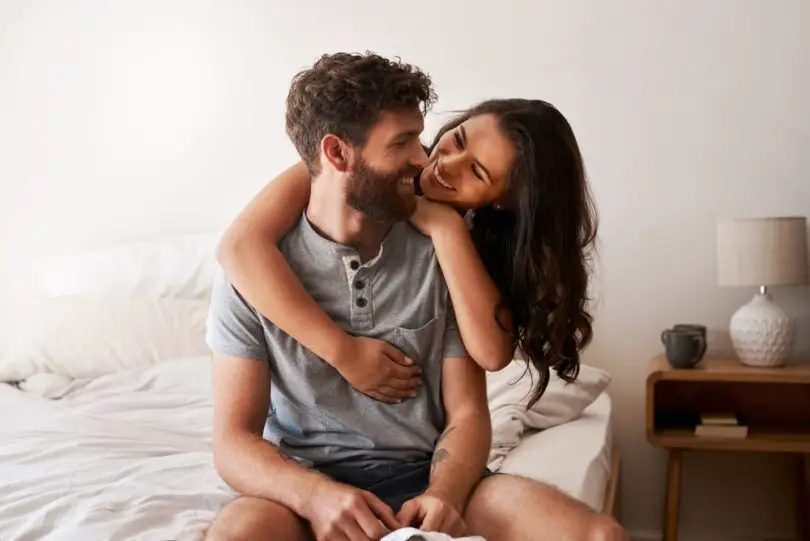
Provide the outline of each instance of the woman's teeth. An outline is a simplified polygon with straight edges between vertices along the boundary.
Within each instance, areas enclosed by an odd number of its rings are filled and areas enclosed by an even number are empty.
[[[455,191],[454,188],[443,179],[440,171],[438,165],[438,161],[434,166],[434,176],[438,184],[447,189]]]

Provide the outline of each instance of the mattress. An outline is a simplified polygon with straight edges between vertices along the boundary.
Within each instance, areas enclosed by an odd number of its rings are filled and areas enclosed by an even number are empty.
[[[541,431],[535,431],[524,434],[518,447],[511,451],[504,460],[501,471],[532,478],[554,486],[598,511],[602,509],[605,493],[611,474],[612,429],[611,418],[612,403],[608,394],[603,392],[576,420]]]
[[[126,540],[200,540],[219,509],[235,496],[214,470],[211,449],[210,359],[181,359],[90,380],[64,380],[43,374],[25,381],[25,392],[8,385],[0,385],[0,540],[30,541],[35,540],[55,541],[83,539]],[[609,472],[610,402],[606,395],[590,406],[579,420],[544,431],[525,435],[520,446],[507,456],[502,469],[553,484],[598,508]]]

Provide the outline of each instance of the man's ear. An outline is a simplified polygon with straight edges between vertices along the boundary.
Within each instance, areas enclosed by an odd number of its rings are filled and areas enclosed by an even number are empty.
[[[333,134],[328,134],[321,140],[321,149],[324,159],[336,170],[340,172],[345,172],[349,169],[351,148],[340,138]]]

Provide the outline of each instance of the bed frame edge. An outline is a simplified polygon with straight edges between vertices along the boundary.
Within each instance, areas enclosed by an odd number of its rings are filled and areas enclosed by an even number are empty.
[[[621,457],[619,451],[614,447],[611,454],[611,473],[605,491],[602,508],[602,513],[613,517],[617,522],[621,523],[620,516],[621,496],[620,492],[621,486],[620,480],[621,476]]]

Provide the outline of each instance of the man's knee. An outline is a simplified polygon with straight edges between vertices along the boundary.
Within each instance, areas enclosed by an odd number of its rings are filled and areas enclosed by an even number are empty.
[[[615,520],[608,516],[599,514],[594,516],[588,532],[587,541],[629,541],[627,535],[622,526],[618,524]]]
[[[225,522],[215,520],[211,525],[206,533],[205,541],[244,541],[256,539],[261,539],[258,533],[241,523],[233,521]]]
[[[280,539],[295,541],[305,541],[309,539],[303,521],[288,509],[274,502],[257,498],[240,497],[223,508],[216,517],[206,533],[205,541],[257,541],[266,539],[271,535],[276,536]]]

